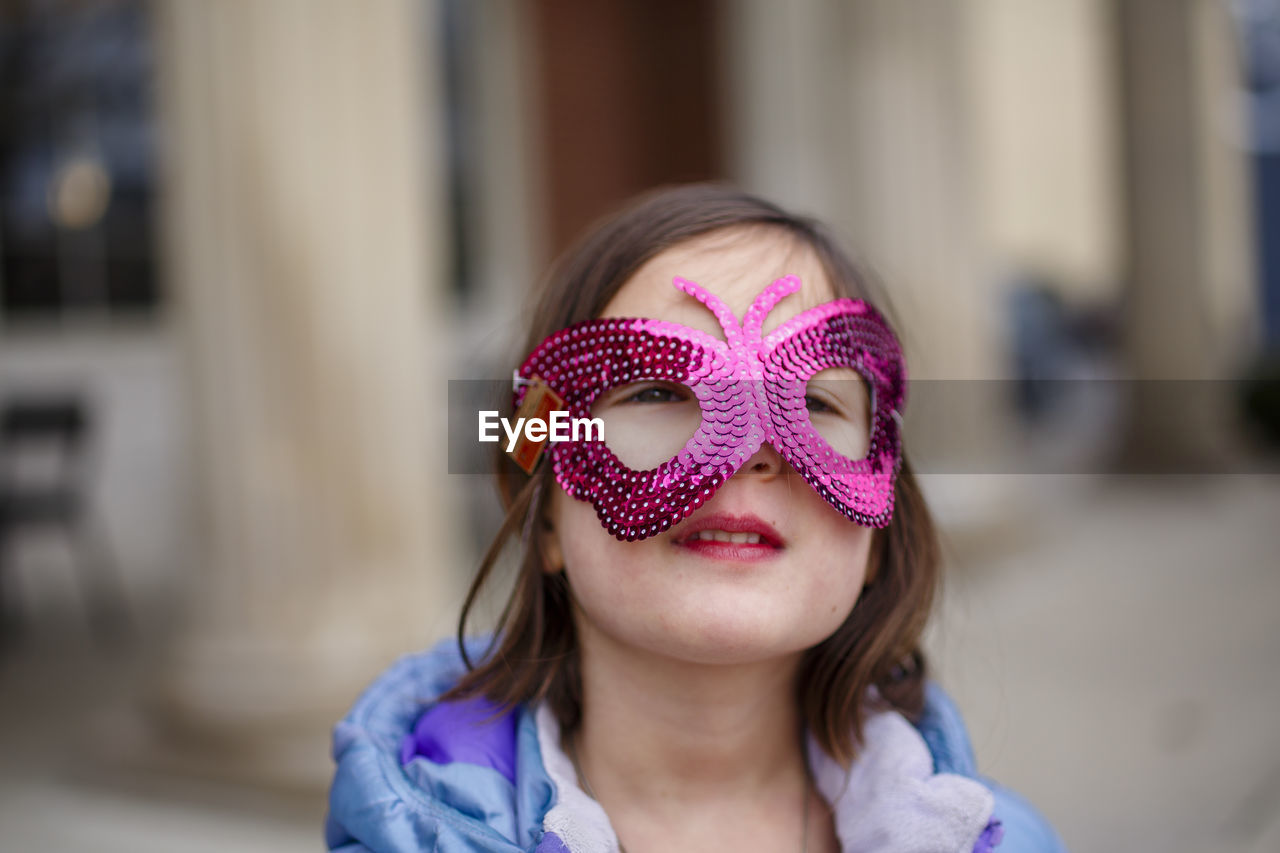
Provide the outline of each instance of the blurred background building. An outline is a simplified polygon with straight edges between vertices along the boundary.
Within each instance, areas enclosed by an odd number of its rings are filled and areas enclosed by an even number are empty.
[[[44,850],[309,849],[319,843],[329,726],[385,663],[450,631],[477,552],[496,528],[496,507],[483,477],[451,473],[445,438],[449,379],[488,379],[508,371],[529,293],[547,265],[586,225],[638,191],[676,181],[724,179],[832,223],[881,274],[906,339],[914,383],[908,437],[947,535],[953,573],[931,641],[942,678],[969,714],[982,766],[1038,803],[1074,849],[1280,850],[1280,741],[1269,718],[1280,700],[1275,455],[1280,403],[1280,0],[362,0],[10,0],[0,3],[0,411],[0,826],[20,846]]]

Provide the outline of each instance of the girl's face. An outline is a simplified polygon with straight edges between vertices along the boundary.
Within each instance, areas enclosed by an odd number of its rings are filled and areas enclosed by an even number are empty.
[[[573,499],[555,485],[550,501],[548,547],[552,565],[562,562],[573,592],[579,636],[587,643],[597,633],[614,643],[690,663],[747,663],[798,653],[832,635],[850,613],[864,583],[873,531],[849,520],[827,504],[767,443],[695,513],[665,532],[637,542],[618,541],[604,529],[590,503]],[[695,281],[719,297],[740,318],[762,288],[779,276],[794,273],[804,282],[802,290],[783,299],[766,318],[764,334],[806,309],[837,298],[817,256],[782,232],[764,227],[725,229],[686,241],[654,257],[626,282],[601,314],[605,316],[655,318],[697,328],[724,339],[717,320],[703,305],[670,285],[676,275]]]

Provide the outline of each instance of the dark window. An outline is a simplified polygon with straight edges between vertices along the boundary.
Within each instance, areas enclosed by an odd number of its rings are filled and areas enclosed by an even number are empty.
[[[145,3],[137,0],[0,0],[0,315],[6,322],[74,316],[152,312],[158,304],[153,226],[155,192],[156,136],[153,115],[153,54]]]

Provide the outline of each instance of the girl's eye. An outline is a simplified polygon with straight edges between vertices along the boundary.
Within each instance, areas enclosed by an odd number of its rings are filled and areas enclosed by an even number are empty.
[[[664,386],[648,386],[639,389],[625,397],[621,402],[628,403],[665,403],[680,402],[686,399],[685,395],[676,389]]]
[[[810,415],[822,413],[829,413],[836,410],[814,395],[806,395],[805,399],[805,403]]]

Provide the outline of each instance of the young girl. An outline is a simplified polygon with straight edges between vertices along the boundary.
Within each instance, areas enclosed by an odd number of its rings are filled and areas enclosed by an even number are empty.
[[[1026,802],[978,775],[966,733],[954,706],[927,676],[919,641],[933,598],[940,561],[936,534],[898,432],[906,376],[897,339],[875,305],[869,281],[820,225],[732,189],[698,184],[650,193],[592,231],[549,275],[534,316],[512,395],[526,419],[561,409],[586,427],[565,442],[521,442],[499,463],[498,485],[508,515],[471,588],[455,642],[401,660],[368,689],[334,733],[335,775],[325,836],[330,849],[345,851],[860,851],[1054,851],[1062,848],[1051,830]],[[468,613],[506,543],[516,538],[522,553],[518,576],[494,637],[463,640]]]

